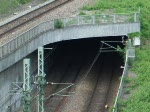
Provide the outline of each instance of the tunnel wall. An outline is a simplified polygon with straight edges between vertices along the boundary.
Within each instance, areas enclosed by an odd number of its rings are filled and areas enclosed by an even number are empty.
[[[1,72],[6,69],[10,66],[14,64],[29,54],[34,51],[40,46],[43,46],[47,44],[56,42],[66,40],[76,39],[85,38],[96,37],[113,36],[126,35],[129,33],[136,32],[140,32],[140,23],[138,22],[136,23],[125,23],[102,25],[91,25],[75,26],[64,28],[63,29],[51,30],[43,33],[28,43],[21,47],[15,51],[11,53],[7,56],[0,60],[0,72]]]

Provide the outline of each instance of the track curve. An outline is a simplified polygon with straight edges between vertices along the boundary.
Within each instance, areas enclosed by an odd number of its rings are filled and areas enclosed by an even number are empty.
[[[89,41],[86,43],[85,41],[85,44],[78,42],[71,43],[64,48],[61,49],[61,51],[67,51],[59,55],[66,56],[69,54],[72,58],[71,59],[67,58],[66,59],[65,63],[62,64],[60,68],[64,67],[66,65],[62,65],[65,64],[70,63],[66,69],[65,72],[58,72],[63,75],[62,76],[60,82],[64,82],[73,83],[75,84],[75,86],[64,91],[67,95],[68,92],[72,92],[75,93],[70,96],[66,97],[58,96],[53,96],[55,97],[49,99],[48,103],[46,104],[47,110],[47,112],[49,111],[56,112],[108,112],[111,107],[113,106],[113,102],[115,98],[119,84],[119,77],[121,76],[122,72],[121,68],[120,67],[122,63],[121,58],[118,53],[101,53],[99,57],[89,73],[87,77],[83,80],[82,80],[94,59],[99,49],[99,42],[93,41]],[[53,92],[55,92],[65,87],[58,85]],[[105,105],[108,105],[108,109],[105,108]],[[59,71],[58,67],[57,70]],[[56,74],[55,71],[54,74]]]

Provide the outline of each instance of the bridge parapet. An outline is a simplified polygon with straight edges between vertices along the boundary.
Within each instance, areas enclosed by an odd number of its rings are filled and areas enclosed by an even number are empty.
[[[57,29],[56,22],[57,21],[59,21],[61,24],[60,28],[64,28],[70,26],[88,25],[92,24],[97,25],[113,24],[124,23],[135,23],[140,22],[139,17],[140,14],[138,13],[127,13],[122,14],[104,14],[98,15],[86,16],[88,15],[72,17],[68,18],[64,18],[59,20],[54,20],[48,21],[41,23],[38,25],[30,29],[22,34],[11,40],[5,44],[1,46],[0,47],[0,60],[4,57],[18,49],[30,41],[34,39],[39,35],[49,30],[52,30]]]
[[[77,25],[94,24],[108,24],[123,23],[129,23],[140,22],[139,18],[140,14],[139,16],[140,13],[122,13],[118,14],[108,14],[94,15],[90,16],[92,15],[85,15],[81,16],[73,17],[63,19],[59,19],[63,21],[64,25],[64,27],[68,26]]]

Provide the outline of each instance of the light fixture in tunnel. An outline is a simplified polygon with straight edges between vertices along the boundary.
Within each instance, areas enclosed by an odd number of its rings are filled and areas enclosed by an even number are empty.
[[[126,68],[124,66],[120,66],[120,68]]]
[[[46,50],[52,50],[54,48],[43,48]]]

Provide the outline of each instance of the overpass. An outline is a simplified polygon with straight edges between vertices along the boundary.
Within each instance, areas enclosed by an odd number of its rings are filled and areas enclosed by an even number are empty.
[[[60,21],[64,25],[60,27],[63,27],[59,29],[55,27],[56,20],[44,22],[45,23],[40,24],[17,37],[16,38],[1,46],[0,47],[0,72],[4,70],[10,66],[14,64],[25,57],[32,52],[36,50],[39,46],[43,46],[47,44],[65,40],[77,39],[84,38],[100,37],[111,36],[127,35],[130,33],[136,32],[140,32],[140,28],[139,13],[133,13],[129,14],[123,14],[103,15],[84,16],[80,16],[69,18],[61,19]]]
[[[85,38],[102,37],[115,36],[128,36],[129,33],[140,32],[140,28],[139,13],[131,13],[129,14],[120,14],[104,15],[82,16],[61,19],[59,20],[54,20],[45,22],[33,28],[19,36],[7,43],[1,46],[0,47],[0,81],[2,85],[3,82],[3,87],[1,86],[0,89],[4,88],[3,89],[5,94],[6,93],[8,92],[11,84],[14,80],[15,74],[21,74],[16,76],[17,77],[23,76],[22,75],[22,67],[21,69],[22,63],[18,61],[22,60],[25,57],[30,54],[34,51],[40,46],[43,46],[48,44],[62,41],[66,40],[81,39]],[[61,25],[59,29],[56,23],[59,22]],[[34,60],[34,53],[32,56]],[[20,69],[17,72],[16,69]],[[2,97],[4,94],[3,95],[0,93]],[[19,78],[16,79],[19,80]]]

